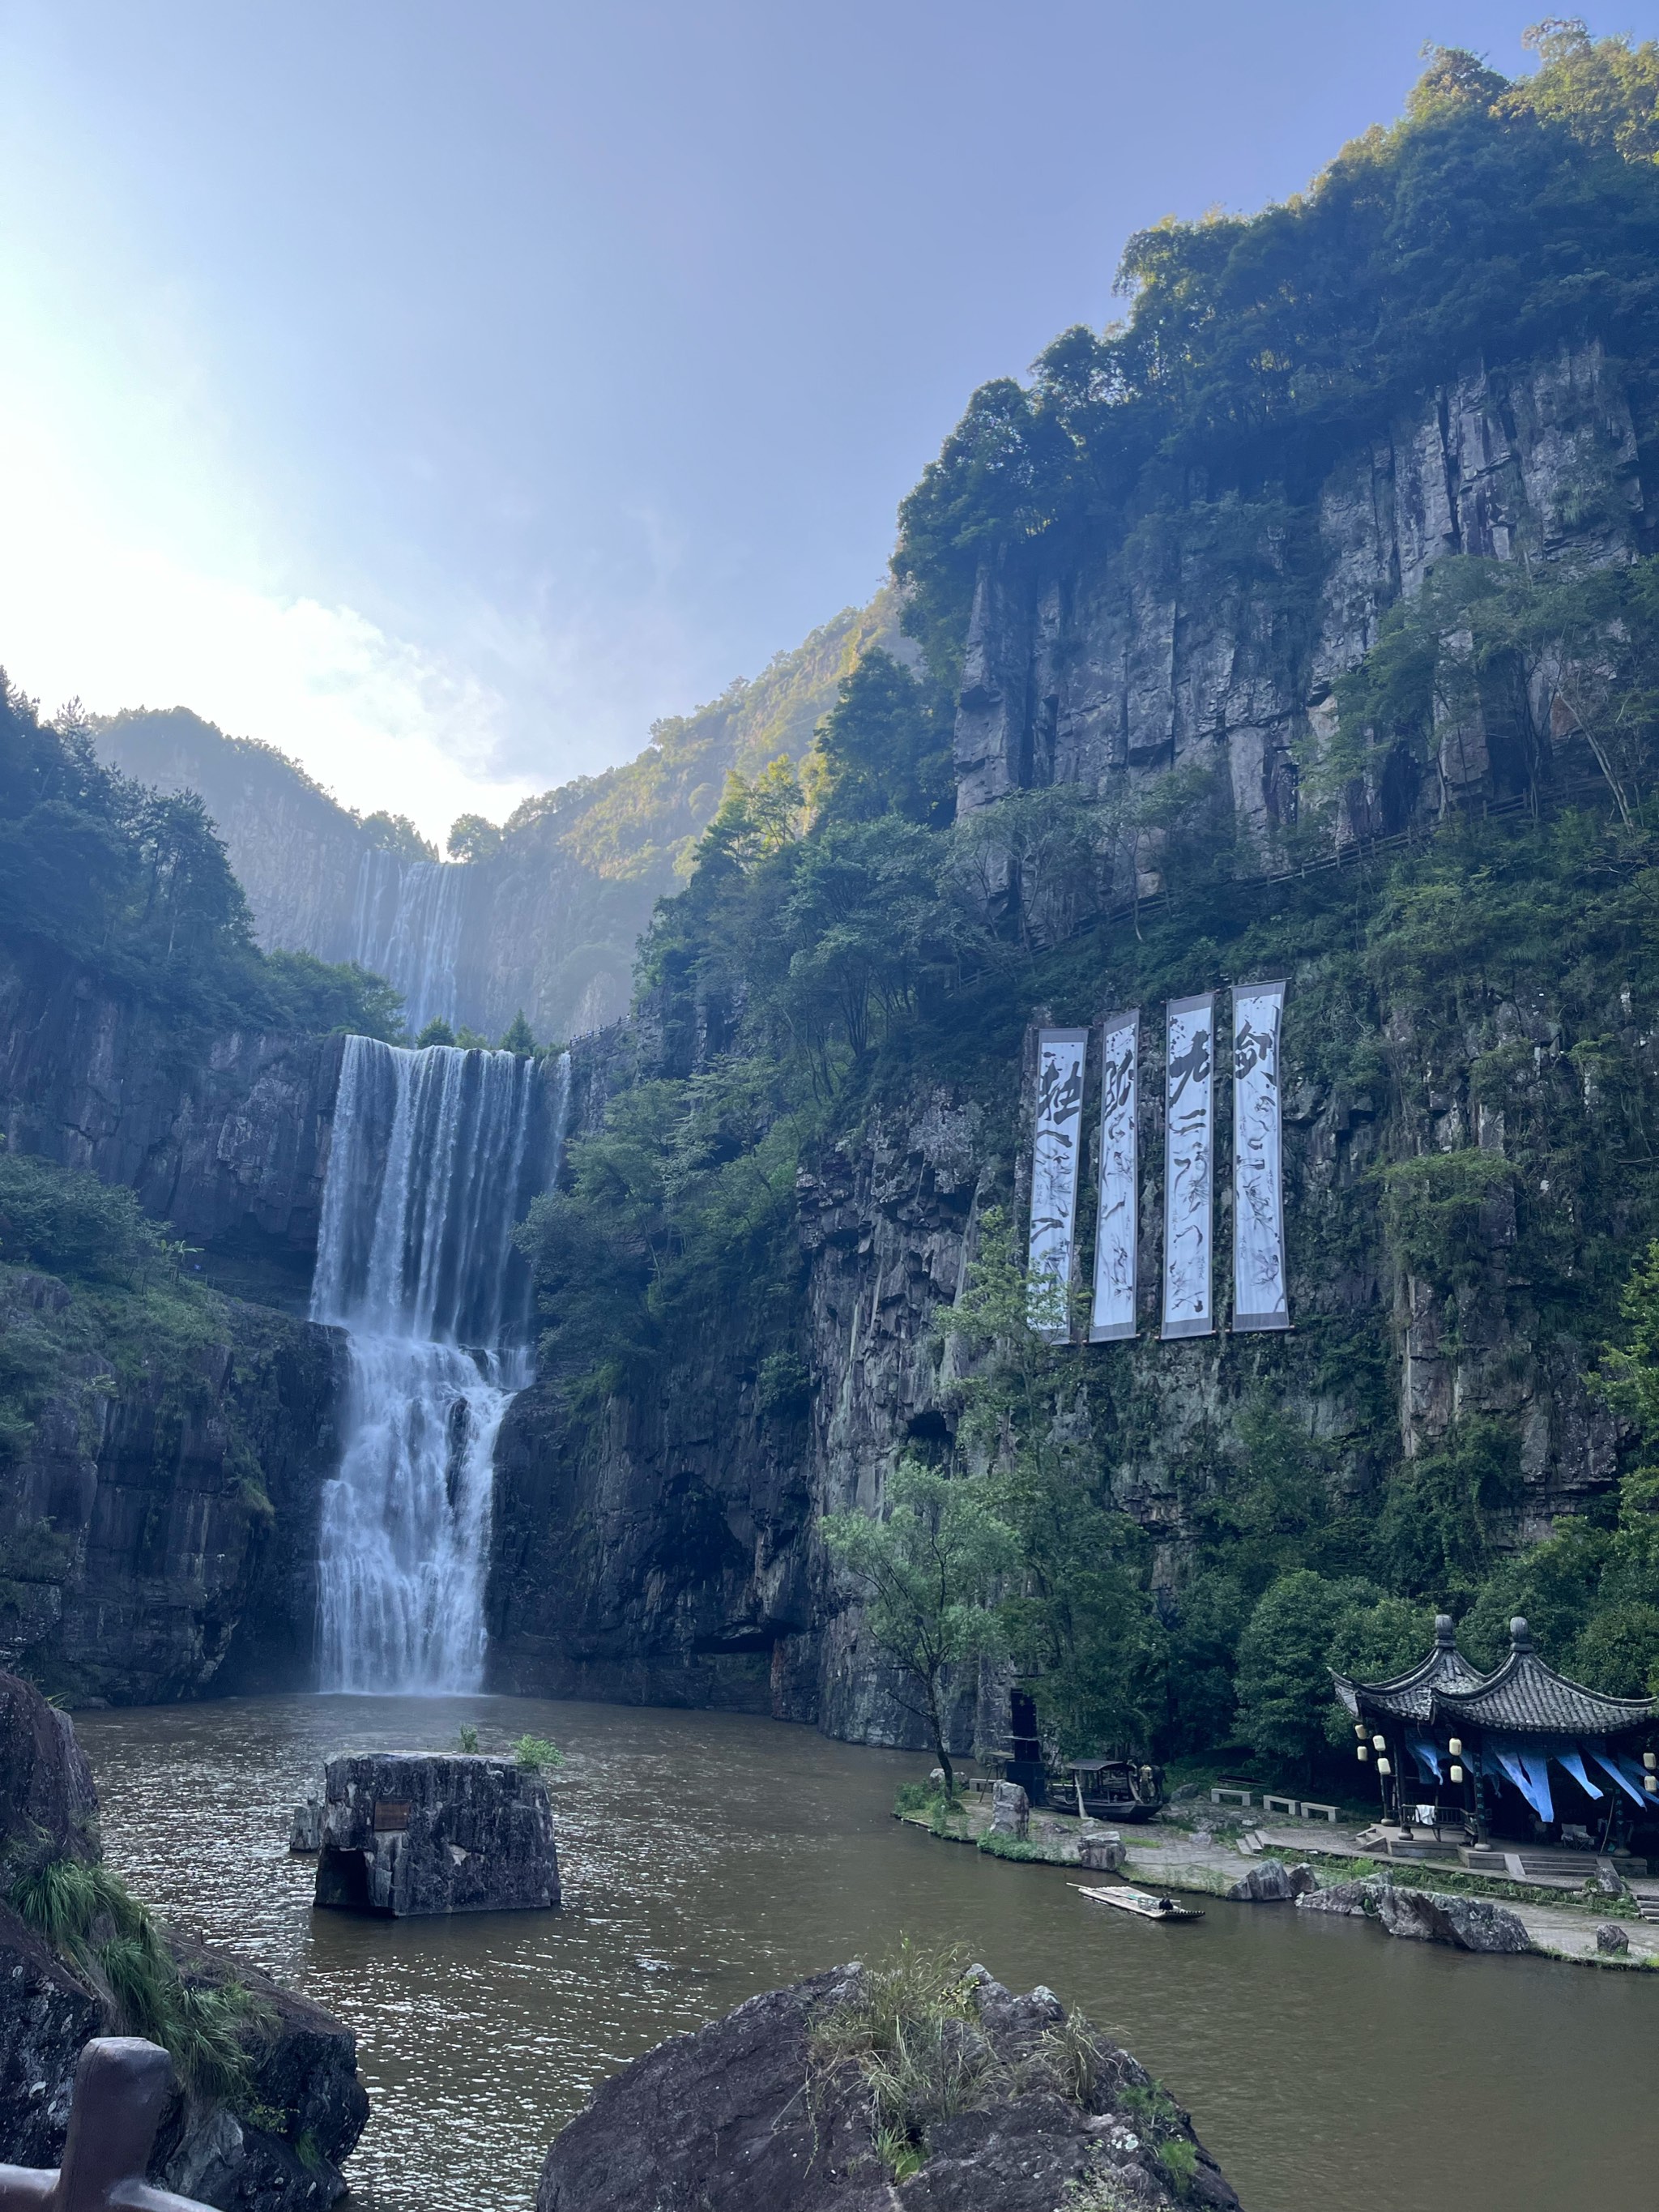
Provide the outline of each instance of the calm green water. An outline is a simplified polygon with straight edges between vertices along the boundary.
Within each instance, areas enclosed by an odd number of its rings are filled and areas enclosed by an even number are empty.
[[[1559,2212],[1568,2205],[1650,2203],[1659,2151],[1659,1978],[1512,1960],[1475,1960],[1390,1939],[1369,1924],[1212,1902],[1201,1923],[1166,1928],[1129,1921],[1079,1899],[1059,1869],[1002,1864],[902,1828],[889,1817],[893,1786],[926,1762],[830,1743],[806,1731],[744,1717],[483,1698],[438,1700],[287,1698],[82,1715],[76,1725],[100,1783],[107,1854],[139,1893],[300,1987],[355,2027],[374,2115],[351,2168],[355,2212],[525,2212],[550,2138],[604,2075],[670,2033],[702,2023],[756,1990],[890,1943],[900,1930],[963,1945],[1016,1988],[1045,1981],[1133,2049],[1184,2104],[1252,2212],[1371,2212],[1382,2202],[1455,2202],[1461,2212]],[[326,1753],[349,1747],[445,1747],[466,1719],[490,1735],[551,1735],[569,1756],[553,1784],[566,1904],[557,1913],[386,1923],[310,1911],[313,1863],[287,1855],[288,1812]]]

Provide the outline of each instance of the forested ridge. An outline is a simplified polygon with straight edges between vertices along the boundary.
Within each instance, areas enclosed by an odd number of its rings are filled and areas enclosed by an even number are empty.
[[[1659,647],[1654,560],[1449,559],[1387,617],[1303,764],[1304,804],[1274,881],[1244,858],[1205,777],[1179,771],[1134,795],[1079,785],[1024,789],[951,820],[949,736],[975,580],[985,563],[1153,529],[1178,505],[1303,501],[1331,457],[1480,353],[1491,362],[1593,338],[1659,392],[1659,52],[1556,22],[1537,33],[1538,72],[1510,86],[1466,53],[1436,54],[1402,120],[1347,147],[1305,196],[1258,216],[1166,224],[1130,242],[1124,324],[1058,340],[1026,384],[987,386],[902,509],[896,566],[923,670],[866,653],[805,761],[732,778],[684,892],[661,904],[641,950],[635,1012],[608,1104],[525,1231],[544,1295],[544,1370],[592,1452],[617,1404],[651,1405],[721,1319],[757,1419],[799,1438],[817,1390],[796,1185],[937,1095],[977,1110],[984,1133],[967,1275],[930,1338],[940,1424],[895,1437],[887,1510],[975,1513],[1001,1532],[980,1556],[992,1642],[1038,1675],[1048,1723],[1071,1752],[1128,1741],[1171,1755],[1238,1745],[1310,1770],[1328,1758],[1327,1663],[1382,1673],[1421,1654],[1435,1609],[1450,1607],[1473,1656],[1494,1660],[1509,1613],[1527,1611],[1553,1659],[1612,1692],[1659,1684],[1659,1524],[1641,1438],[1652,1423],[1659,1289],[1645,1250],[1659,1224],[1651,1039],[1659,999]],[[1050,1347],[1031,1329],[1020,1260],[1021,1052],[1028,1028],[1278,973],[1289,977],[1293,1336],[1184,1346]],[[1547,662],[1571,714],[1516,772],[1518,815],[1456,807],[1346,868],[1296,869],[1333,851],[1341,799],[1402,750],[1430,777],[1460,708],[1528,683]],[[1540,1469],[1576,1424],[1577,1491],[1549,1496]],[[1155,855],[1157,899],[1125,903]]]
[[[303,952],[262,952],[255,943],[246,899],[200,798],[192,793],[161,793],[101,763],[88,720],[73,705],[51,724],[0,672],[0,931],[15,944],[49,947],[155,1011],[185,1049],[216,1030],[235,1028],[304,1030],[348,1028],[385,1037],[400,1033],[399,1005],[382,981],[351,966],[330,966]]]

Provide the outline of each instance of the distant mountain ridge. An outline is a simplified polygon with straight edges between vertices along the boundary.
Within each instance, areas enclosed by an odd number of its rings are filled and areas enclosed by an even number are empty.
[[[414,1029],[435,1015],[496,1036],[522,1008],[538,1039],[564,1039],[617,1018],[629,1006],[635,945],[658,899],[681,887],[692,848],[717,809],[728,771],[751,775],[781,754],[799,761],[844,677],[872,645],[911,656],[899,635],[897,594],[889,586],[864,607],[846,609],[750,680],[738,679],[710,704],[653,725],[650,744],[631,761],[526,799],[496,834],[481,825],[469,860],[441,863],[395,816],[358,817],[273,745],[228,735],[186,708],[127,710],[97,725],[99,750],[113,767],[165,791],[195,790],[215,820],[252,907],[259,943],[337,961],[355,959],[395,983]]]

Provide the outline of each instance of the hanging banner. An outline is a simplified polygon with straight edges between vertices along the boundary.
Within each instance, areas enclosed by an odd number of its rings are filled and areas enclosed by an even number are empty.
[[[1085,1030],[1044,1030],[1039,1034],[1039,1070],[1033,1158],[1029,1254],[1031,1320],[1040,1334],[1051,1341],[1066,1341],[1070,1324],[1054,1292],[1069,1293],[1073,1276],[1085,1055],[1089,1032]]]
[[[1109,1017],[1103,1028],[1100,1170],[1093,1298],[1090,1340],[1096,1343],[1133,1338],[1136,1333],[1138,1193],[1138,1052],[1139,1009]]]
[[[1163,1337],[1167,1340],[1210,1334],[1213,1330],[1212,1287],[1214,994],[1169,1002],[1167,1011],[1165,1168],[1165,1240]]]
[[[1234,1332],[1282,1330],[1290,1327],[1285,1272],[1283,1209],[1280,1047],[1285,990],[1283,981],[1234,988]]]

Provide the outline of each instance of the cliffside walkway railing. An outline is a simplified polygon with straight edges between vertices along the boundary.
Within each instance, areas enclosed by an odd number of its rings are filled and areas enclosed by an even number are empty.
[[[57,2171],[0,2166],[0,2212],[211,2212],[211,2209],[149,2185],[143,2178],[173,2082],[173,2065],[167,2051],[153,2043],[136,2038],[101,2038],[88,2042],[77,2063],[63,2164]]]

